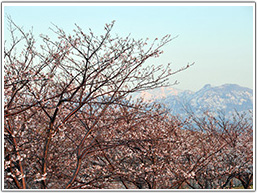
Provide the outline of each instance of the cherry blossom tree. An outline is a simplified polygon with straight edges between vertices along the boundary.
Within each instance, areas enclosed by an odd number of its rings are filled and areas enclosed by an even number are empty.
[[[196,141],[190,146],[197,150],[197,153],[191,155],[191,159],[197,162],[197,167],[193,178],[192,185],[187,184],[192,188],[203,188],[207,189],[218,188],[227,188],[230,183],[232,187],[232,182],[234,178],[240,180],[245,189],[249,188],[252,180],[253,172],[253,126],[252,117],[251,117],[245,113],[241,114],[235,112],[233,118],[228,118],[222,113],[216,114],[208,112],[205,112],[201,117],[191,114],[191,120],[184,129],[196,132],[198,137],[194,138],[190,137],[190,139],[196,139],[200,144],[198,147]]]
[[[176,71],[171,71],[170,65],[146,65],[150,58],[157,58],[163,53],[162,48],[173,39],[169,35],[151,42],[147,39],[135,40],[129,36],[124,38],[111,35],[114,22],[104,27],[105,33],[100,36],[95,35],[90,29],[86,32],[78,26],[71,35],[54,25],[52,30],[57,37],[40,36],[41,44],[40,48],[31,30],[27,33],[9,18],[9,27],[10,37],[6,38],[4,50],[4,187],[10,189],[111,189],[115,188],[134,189],[224,189],[229,188],[233,185],[232,181],[238,179],[245,189],[249,188],[253,179],[253,127],[251,117],[237,113],[232,119],[220,114],[205,112],[200,117],[191,112],[186,119],[171,115],[164,107],[157,103],[146,103],[141,99],[132,99],[129,94],[162,86],[170,86],[169,77],[190,67],[192,63]]]
[[[4,128],[5,140],[4,144],[6,188],[71,188],[81,170],[87,156],[100,150],[108,149],[113,146],[118,146],[122,143],[107,144],[96,139],[101,136],[103,126],[110,126],[110,119],[105,120],[106,114],[117,106],[126,106],[126,98],[133,92],[155,88],[161,86],[171,85],[168,80],[170,76],[190,67],[188,65],[174,72],[170,71],[170,66],[157,65],[147,66],[146,62],[149,58],[158,57],[162,52],[162,47],[173,40],[169,34],[158,41],[156,38],[151,44],[148,39],[136,41],[128,36],[124,38],[117,36],[111,36],[111,32],[114,22],[104,27],[105,33],[98,37],[90,30],[86,33],[77,25],[73,35],[66,34],[61,28],[54,26],[53,32],[57,35],[58,41],[45,35],[41,35],[42,44],[39,49],[32,32],[26,33],[8,17],[10,37],[5,40],[4,53]]]

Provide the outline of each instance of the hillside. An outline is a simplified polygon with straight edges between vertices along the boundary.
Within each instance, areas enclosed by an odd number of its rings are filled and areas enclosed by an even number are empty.
[[[195,92],[187,90],[184,91],[173,88],[161,88],[136,94],[134,97],[143,97],[145,101],[151,102],[156,101],[162,103],[173,114],[177,114],[184,115],[186,110],[190,110],[196,113],[199,113],[208,110],[218,112],[216,111],[220,111],[226,114],[230,114],[236,110],[239,112],[253,110],[253,90],[251,89],[234,84],[226,84],[219,86],[211,86],[210,84],[206,84],[201,90]]]

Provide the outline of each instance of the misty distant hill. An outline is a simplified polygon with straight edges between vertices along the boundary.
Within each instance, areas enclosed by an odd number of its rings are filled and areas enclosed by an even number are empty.
[[[236,110],[239,112],[246,112],[253,109],[253,90],[249,88],[244,87],[234,84],[226,84],[219,86],[214,86],[214,87],[207,83],[201,90],[195,92],[187,90],[179,90],[172,88],[160,88],[148,91],[138,93],[134,95],[135,98],[139,97],[143,97],[146,101],[151,102],[156,101],[161,103],[173,114],[179,114],[183,116],[185,113],[185,109],[190,110],[196,113],[200,113],[207,110],[217,112],[217,111],[225,113],[226,115],[232,113]]]

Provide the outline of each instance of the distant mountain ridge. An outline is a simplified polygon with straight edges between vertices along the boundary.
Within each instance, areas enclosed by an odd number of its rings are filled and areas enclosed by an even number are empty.
[[[172,88],[160,88],[148,91],[138,93],[133,97],[143,97],[145,101],[152,102],[156,101],[161,103],[173,114],[179,114],[183,116],[185,113],[185,109],[189,109],[195,113],[199,113],[207,110],[212,111],[221,111],[227,114],[230,114],[236,110],[236,111],[240,112],[244,111],[253,110],[253,90],[249,88],[240,86],[236,84],[226,84],[219,86],[211,86],[210,84],[206,84],[203,88],[195,92],[188,90],[179,90]]]

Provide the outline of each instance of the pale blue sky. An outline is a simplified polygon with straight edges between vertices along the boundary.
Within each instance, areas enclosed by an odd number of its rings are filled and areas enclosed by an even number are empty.
[[[230,83],[238,84],[245,87],[253,88],[253,21],[254,14],[252,4],[248,6],[84,6],[80,3],[79,6],[4,6],[4,14],[10,15],[17,25],[23,26],[25,30],[29,30],[33,25],[34,33],[38,38],[38,34],[52,34],[48,27],[52,27],[51,22],[72,33],[75,23],[86,30],[90,28],[94,31],[100,34],[103,30],[104,24],[116,20],[112,35],[118,34],[121,36],[125,36],[131,33],[131,37],[138,39],[149,37],[150,39],[159,38],[168,34],[174,36],[178,35],[180,36],[164,47],[164,54],[159,59],[159,63],[172,63],[174,70],[187,64],[195,61],[195,66],[170,78],[171,82],[177,80],[181,83],[176,88],[196,91],[208,83],[214,86]],[[6,25],[4,30],[6,35]]]

